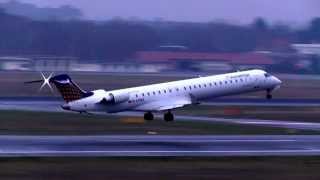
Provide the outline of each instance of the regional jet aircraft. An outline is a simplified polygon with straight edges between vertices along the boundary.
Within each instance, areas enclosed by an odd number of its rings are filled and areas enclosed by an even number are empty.
[[[276,77],[262,70],[249,70],[219,75],[209,76],[163,83],[108,91],[102,89],[91,91],[84,91],[66,74],[59,75],[47,78],[43,76],[44,80],[26,82],[28,83],[43,82],[42,88],[45,84],[49,85],[54,84],[61,94],[66,103],[61,107],[65,110],[79,112],[95,112],[99,111],[113,113],[128,111],[137,111],[144,112],[144,120],[154,120],[153,112],[164,112],[164,121],[174,121],[174,116],[171,111],[177,108],[181,108],[190,105],[195,105],[206,99],[258,91],[265,91],[267,100],[272,98],[271,92],[280,87],[281,81]]]

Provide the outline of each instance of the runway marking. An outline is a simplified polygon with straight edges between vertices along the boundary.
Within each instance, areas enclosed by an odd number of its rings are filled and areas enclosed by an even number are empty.
[[[151,156],[228,156],[284,156],[303,155],[307,156],[312,155],[320,155],[320,146],[318,146],[320,136],[266,136],[264,135],[256,136],[247,135],[241,136],[236,135],[232,136],[173,136],[164,135],[156,136],[152,135],[150,136],[144,135],[136,136],[125,135],[119,136],[115,135],[99,136],[11,136],[5,135],[0,137],[0,157],[58,157],[63,156],[78,157],[119,156]]]
[[[208,143],[215,142],[296,142],[300,140],[298,139],[201,139],[201,137],[197,138],[198,137],[192,138],[186,138],[182,137],[179,139],[173,139],[175,140],[169,139],[159,139],[163,137],[156,138],[158,137],[156,136],[148,136],[146,137],[134,139],[125,139],[127,138],[121,139],[118,138],[112,139],[112,137],[109,139],[94,139],[91,141],[96,142],[96,141],[105,143],[110,142],[135,142],[140,143],[147,142],[151,142],[155,143],[160,142],[164,142],[173,143],[171,142],[178,143],[186,142],[188,143],[192,143],[191,140],[195,143],[201,143],[210,142]],[[63,137],[51,137],[45,138],[47,137],[41,138],[31,137],[25,136],[27,137],[17,138],[11,139],[11,137],[4,136],[0,136],[0,142],[4,140],[10,140],[17,141],[24,140],[24,142],[28,142],[31,140],[58,140],[62,138]],[[88,138],[82,139],[75,139],[71,137],[69,137],[69,142],[81,142],[85,140],[88,140]],[[1,151],[1,147],[0,145],[0,149]]]
[[[248,150],[214,151],[174,151],[176,150],[170,151],[167,150],[163,151],[38,151],[22,152],[24,151],[9,152],[1,151],[0,156],[46,156],[44,155],[51,156],[68,155],[73,156],[86,155],[91,156],[95,155],[97,156],[102,155],[115,156],[119,155],[124,156],[132,156],[139,155],[152,156],[150,155],[159,156],[163,156],[173,154],[175,154],[170,156],[178,156],[190,154],[195,156],[208,155],[214,156],[215,155],[234,155],[232,156],[243,155],[250,156],[250,154],[255,156],[260,154],[263,155],[285,155],[289,156],[301,154],[304,155],[309,155],[320,154],[320,149],[305,149],[301,150]],[[306,154],[310,152],[312,154]],[[198,155],[193,155],[196,154]]]
[[[143,150],[139,151],[131,151],[127,150],[123,151],[107,151],[109,150],[103,151],[43,151],[19,152],[20,151],[12,152],[9,153],[13,153],[105,153],[103,152],[110,153],[168,153],[172,152],[181,153],[209,153],[213,152],[212,153],[239,152],[289,152],[287,153],[294,152],[320,152],[320,149],[303,149],[301,150],[235,150],[217,151],[207,150],[209,151],[204,150],[196,151],[186,151],[174,150],[170,151],[170,150],[147,151]],[[1,153],[6,153],[5,151],[1,151]]]
[[[296,122],[275,122],[277,121],[273,122],[267,122],[262,120],[260,121],[250,121],[244,122],[238,121],[238,122],[246,124],[264,124],[279,125],[303,125],[316,126],[314,125],[319,126],[320,124],[318,123],[312,123]]]
[[[276,140],[241,140],[237,139],[233,140],[232,139],[228,140],[201,140],[195,139],[195,144],[196,143],[201,142],[201,143],[206,142],[295,142],[299,140],[292,139]],[[144,142],[175,142],[177,143],[182,142],[186,142],[191,143],[190,140],[194,140],[194,139],[178,140],[159,140],[155,139],[151,140],[139,140],[135,139],[133,140],[127,139],[129,140],[123,140],[120,139],[116,140],[105,140],[102,142],[138,142],[136,143]]]

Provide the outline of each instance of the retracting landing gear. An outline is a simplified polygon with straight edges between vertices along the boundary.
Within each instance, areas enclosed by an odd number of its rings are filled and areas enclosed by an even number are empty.
[[[171,112],[170,109],[168,112],[164,114],[164,120],[168,122],[170,122],[174,121],[174,116]]]
[[[270,100],[271,98],[272,100],[272,96],[271,91],[269,88],[267,91],[266,98]]]
[[[148,112],[144,114],[144,119],[148,121],[152,121],[154,119],[154,115],[150,112]]]

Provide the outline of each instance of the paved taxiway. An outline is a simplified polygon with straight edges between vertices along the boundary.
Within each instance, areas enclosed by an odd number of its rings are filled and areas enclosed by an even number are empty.
[[[257,106],[276,106],[281,107],[279,106],[294,107],[315,107],[313,106],[319,107],[320,105],[320,99],[275,99],[269,100],[261,98],[262,99],[256,98],[249,99],[235,98],[214,98],[200,104],[201,105],[221,106],[228,105],[234,105]],[[61,98],[53,97],[13,97],[15,98],[9,97],[0,97],[0,106],[13,104],[12,105],[18,104],[16,105],[31,104],[39,104],[56,105],[54,106],[63,104],[62,100]]]
[[[0,136],[0,156],[7,157],[15,157],[30,156],[34,157],[47,156],[275,156],[320,155],[320,136],[251,136],[161,136],[157,135],[141,136],[120,136],[115,135],[111,136]],[[267,120],[241,119],[235,119],[204,117],[176,116],[177,121],[182,120],[187,121],[203,121],[217,123],[222,123],[241,124],[278,127],[297,129],[316,130],[320,131],[320,123],[298,122]],[[0,109],[61,112],[60,104],[63,102],[55,100],[42,100],[0,99]],[[120,113],[119,116],[141,116],[141,113]],[[156,117],[160,118],[161,114]]]
[[[176,121],[203,121],[217,123],[223,123],[249,125],[261,126],[270,127],[276,127],[292,129],[311,130],[320,131],[320,123],[306,122],[302,121],[287,121],[269,120],[249,119],[241,118],[243,119],[237,118],[231,119],[227,118],[223,118],[192,116],[176,116]],[[45,99],[39,98],[15,98],[17,99],[0,98],[0,109],[5,110],[21,110],[34,111],[57,112],[63,112],[60,106],[64,103],[54,98]],[[142,117],[143,115],[142,113],[130,112],[125,112],[112,115],[119,116],[133,116]],[[156,115],[156,117],[161,119],[163,115]],[[314,103],[313,101],[310,103]]]
[[[228,136],[147,136],[143,135],[139,136],[122,136],[112,135],[110,136],[0,136],[0,156],[5,157],[31,157],[54,156],[286,156],[309,155],[320,155],[320,136]]]

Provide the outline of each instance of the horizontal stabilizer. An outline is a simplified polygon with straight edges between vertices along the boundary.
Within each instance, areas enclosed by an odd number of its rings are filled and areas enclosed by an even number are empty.
[[[23,83],[26,84],[30,84],[37,83],[41,83],[45,81],[43,80],[35,80],[33,81],[28,81]]]

